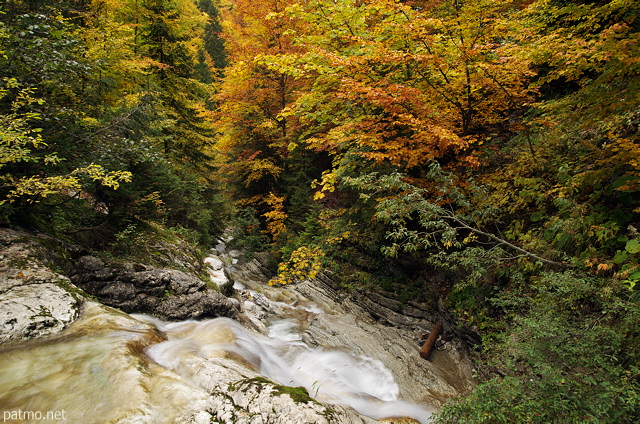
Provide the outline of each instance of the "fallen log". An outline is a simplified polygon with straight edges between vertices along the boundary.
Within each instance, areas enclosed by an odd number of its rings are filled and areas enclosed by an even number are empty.
[[[439,335],[442,330],[442,323],[437,323],[433,328],[420,350],[420,356],[424,359],[428,359],[431,352]]]

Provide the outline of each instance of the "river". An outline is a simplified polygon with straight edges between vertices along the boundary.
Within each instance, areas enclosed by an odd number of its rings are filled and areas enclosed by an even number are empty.
[[[418,398],[396,382],[399,372],[392,372],[382,359],[366,355],[362,346],[379,344],[377,340],[362,340],[350,345],[346,338],[368,338],[361,325],[345,331],[330,319],[337,317],[348,326],[354,317],[335,315],[335,305],[319,304],[298,293],[283,301],[283,291],[265,286],[256,288],[257,281],[236,281],[236,287],[242,295],[243,324],[226,317],[200,321],[166,322],[144,315],[129,315],[88,301],[80,318],[60,334],[8,347],[0,351],[0,407],[5,422],[125,423],[220,422],[244,422],[229,406],[228,397],[236,410],[243,401],[237,382],[260,382],[259,375],[276,385],[305,388],[309,395],[320,402],[349,407],[370,418],[409,417],[421,423],[428,423],[434,406],[429,396]],[[318,346],[314,339],[331,337],[319,333],[323,320],[330,320],[328,325],[341,333],[337,343]],[[454,395],[460,389],[436,382],[443,397]],[[416,373],[415,368],[406,367],[414,382],[425,377]],[[248,417],[247,423],[271,422],[263,416],[262,421]],[[414,358],[397,358],[401,361],[422,361]],[[226,407],[227,419],[221,416]],[[277,416],[276,405],[270,405]],[[400,379],[407,386],[406,376]],[[257,397],[245,402],[257,402]]]

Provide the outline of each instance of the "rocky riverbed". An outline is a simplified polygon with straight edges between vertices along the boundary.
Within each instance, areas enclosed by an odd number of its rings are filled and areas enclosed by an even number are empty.
[[[427,361],[419,357],[420,339],[433,323],[423,316],[426,311],[403,315],[394,298],[342,293],[329,275],[289,287],[269,287],[269,272],[260,260],[245,261],[241,252],[228,250],[221,242],[203,264],[175,269],[138,264],[108,263],[84,250],[58,244],[43,236],[2,229],[0,233],[0,328],[4,345],[0,350],[0,402],[7,411],[34,409],[42,411],[64,410],[71,422],[166,423],[371,423],[378,419],[390,422],[428,421],[429,412],[437,409],[445,400],[472,387],[472,365],[463,346],[453,339]],[[202,266],[206,267],[217,290],[194,275]],[[65,266],[54,267],[60,257],[63,251]]]
[[[399,398],[425,405],[436,411],[447,399],[470,390],[475,385],[472,377],[474,369],[466,347],[458,337],[451,337],[430,355],[429,361],[422,359],[419,354],[421,343],[439,318],[421,305],[403,305],[389,293],[347,293],[339,290],[338,283],[325,273],[321,273],[316,279],[289,286],[272,287],[267,284],[270,276],[263,262],[258,257],[249,262],[229,267],[227,274],[234,280],[242,302],[243,319],[250,321],[246,324],[266,334],[288,326],[288,337],[296,336],[310,346],[327,347],[342,349],[381,361],[392,373],[400,389]],[[451,334],[457,330],[445,321],[445,332]],[[408,308],[413,316],[402,313]],[[374,317],[388,317],[382,321]]]

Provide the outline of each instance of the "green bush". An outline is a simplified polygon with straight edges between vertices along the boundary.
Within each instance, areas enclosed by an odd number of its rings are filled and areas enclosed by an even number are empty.
[[[631,292],[620,282],[569,273],[550,273],[531,281],[530,286],[517,292],[504,293],[493,301],[498,306],[513,312],[511,329],[499,334],[494,345],[484,346],[497,375],[478,385],[470,395],[447,404],[436,420],[438,424],[451,423],[564,423],[634,423],[640,421],[640,395],[638,337],[637,323],[640,316],[640,305],[630,299]]]

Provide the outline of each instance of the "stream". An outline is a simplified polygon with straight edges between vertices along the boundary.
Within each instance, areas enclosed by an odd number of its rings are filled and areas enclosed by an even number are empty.
[[[294,418],[295,410],[289,421],[271,420],[263,417],[277,412],[274,397],[262,399],[265,389],[259,385],[252,399],[238,387],[270,380],[271,390],[284,390],[277,386],[304,387],[310,396],[325,404],[339,405],[375,420],[396,417],[407,417],[423,424],[430,422],[431,411],[437,406],[435,391],[444,399],[462,390],[434,377],[436,388],[418,389],[433,394],[419,399],[398,384],[393,373],[381,359],[367,355],[365,345],[378,345],[376,340],[351,344],[341,341],[320,347],[316,339],[326,338],[318,324],[336,317],[348,326],[354,317],[336,315],[331,304],[321,305],[297,292],[271,288],[246,276],[230,265],[243,314],[242,323],[226,318],[199,321],[165,322],[151,316],[131,315],[87,301],[80,318],[59,334],[3,348],[0,352],[0,412],[5,422],[123,423],[288,422],[319,422],[314,418]],[[340,330],[338,325],[330,323],[343,337],[364,338],[362,330]],[[244,401],[246,410],[271,408],[272,412],[249,414],[246,419],[237,410]],[[304,414],[317,413],[318,406],[308,401]],[[411,379],[419,379],[414,369],[407,367]],[[459,379],[461,374],[447,376],[453,380]],[[261,420],[251,418],[261,414]]]

